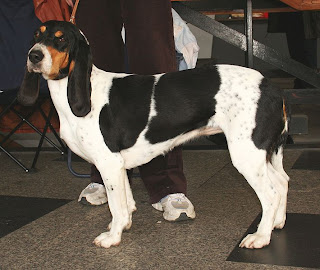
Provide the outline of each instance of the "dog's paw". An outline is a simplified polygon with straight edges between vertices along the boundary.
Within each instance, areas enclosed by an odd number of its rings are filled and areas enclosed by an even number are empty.
[[[261,248],[265,246],[269,245],[270,241],[270,237],[265,235],[260,235],[256,233],[252,234],[248,234],[241,242],[239,246],[239,247],[244,248],[254,249],[257,248]]]
[[[274,228],[277,229],[282,229],[285,225],[285,220],[281,222],[277,224],[277,223],[274,224]]]
[[[285,226],[286,220],[286,216],[285,213],[282,217],[278,218],[277,217],[274,223],[274,229],[281,229]]]
[[[106,248],[108,248],[112,246],[117,246],[119,245],[121,241],[121,237],[112,235],[110,232],[103,232],[105,233],[101,233],[98,237],[97,236],[93,242],[96,246]]]

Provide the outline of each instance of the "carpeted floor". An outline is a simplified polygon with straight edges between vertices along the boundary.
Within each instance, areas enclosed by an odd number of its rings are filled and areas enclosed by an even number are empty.
[[[245,250],[237,248],[239,242],[247,231],[256,227],[256,218],[261,211],[258,199],[245,180],[232,165],[227,150],[203,151],[184,151],[184,159],[185,173],[188,179],[188,196],[195,206],[197,216],[195,220],[190,222],[170,223],[163,220],[161,213],[152,208],[148,202],[148,196],[140,178],[133,178],[132,187],[138,210],[133,214],[133,226],[129,231],[124,233],[121,244],[106,250],[92,245],[93,238],[105,230],[111,218],[107,205],[95,207],[83,206],[77,202],[78,195],[89,182],[88,178],[82,179],[74,177],[68,170],[65,162],[56,152],[42,152],[37,165],[38,171],[34,173],[26,173],[1,152],[0,157],[0,191],[1,213],[0,270],[11,269],[308,269],[301,267],[320,268],[320,245],[318,229],[311,229],[316,225],[319,229],[320,206],[320,171],[306,166],[292,169],[297,161],[303,159],[304,151],[288,149],[285,153],[284,163],[286,171],[291,176],[288,200],[288,221],[284,230],[273,232],[271,246],[260,250]],[[84,162],[73,162],[73,168],[78,172],[88,173],[89,165]],[[27,163],[33,159],[32,153],[18,153],[19,159]],[[24,220],[13,228],[11,221]],[[320,157],[318,152],[313,155]],[[31,206],[32,211],[27,210]]]

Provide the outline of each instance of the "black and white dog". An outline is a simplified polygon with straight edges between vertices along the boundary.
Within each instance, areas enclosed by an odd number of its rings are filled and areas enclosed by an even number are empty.
[[[48,82],[51,96],[59,116],[61,137],[74,152],[96,166],[101,173],[106,188],[112,219],[108,231],[101,234],[93,241],[96,245],[107,248],[120,243],[123,230],[132,227],[132,213],[136,208],[125,170],[143,164],[179,145],[196,137],[224,132],[233,164],[255,191],[262,205],[263,215],[256,233],[247,235],[239,246],[249,248],[261,248],[269,244],[273,228],[281,228],[285,225],[288,184],[289,178],[282,167],[283,147],[288,131],[288,116],[282,91],[270,85],[258,71],[242,67],[229,65],[211,65],[204,68],[148,76],[112,73],[100,70],[92,65],[89,44],[82,32],[72,24],[67,22],[50,21],[43,24],[35,33],[33,46],[29,52],[25,77],[17,97],[22,104],[31,105],[37,99],[40,73]]]

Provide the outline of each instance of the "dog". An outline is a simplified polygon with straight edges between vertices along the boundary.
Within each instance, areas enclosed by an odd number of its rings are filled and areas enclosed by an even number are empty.
[[[121,241],[122,231],[132,226],[132,214],[136,209],[135,203],[127,177],[126,170],[146,163],[159,155],[165,154],[176,146],[195,138],[224,132],[233,165],[244,177],[257,194],[262,206],[262,218],[256,232],[248,235],[240,242],[240,247],[251,248],[261,248],[269,244],[273,228],[280,229],[285,225],[288,185],[289,177],[283,169],[283,148],[288,132],[289,113],[283,92],[270,84],[258,71],[244,67],[229,65],[208,65],[202,68],[154,75],[139,75],[104,72],[93,65],[88,40],[78,28],[69,22],[49,21],[41,25],[34,35],[34,43],[28,54],[27,65],[23,81],[17,97],[21,104],[31,105],[36,101],[39,91],[39,83],[40,73],[47,80],[51,97],[58,114],[60,122],[60,135],[72,151],[97,167],[101,174],[106,188],[112,220],[109,226],[109,231],[101,233],[94,241],[95,245],[107,248],[118,245]]]

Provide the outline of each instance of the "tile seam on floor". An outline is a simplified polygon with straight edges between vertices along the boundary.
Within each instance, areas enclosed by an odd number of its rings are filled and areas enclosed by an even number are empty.
[[[197,188],[200,188],[205,184],[214,176],[218,175],[224,168],[230,164],[232,163],[230,162],[228,162],[217,171],[213,174],[208,177],[205,181],[200,184]]]

